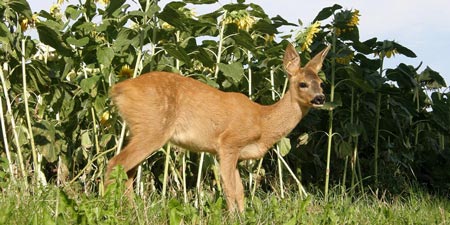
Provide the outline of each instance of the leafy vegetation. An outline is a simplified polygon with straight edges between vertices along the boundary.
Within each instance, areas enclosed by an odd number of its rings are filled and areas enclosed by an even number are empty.
[[[124,0],[112,1],[104,5],[89,0],[74,4],[58,3],[48,11],[33,13],[26,0],[8,0],[0,2],[0,26],[1,130],[2,134],[0,171],[3,209],[2,220],[10,219],[19,210],[38,212],[33,218],[22,216],[14,217],[18,223],[29,223],[43,219],[57,223],[59,219],[73,223],[154,221],[175,223],[181,219],[194,223],[199,220],[216,221],[224,217],[215,157],[205,154],[192,154],[170,145],[153,155],[139,170],[136,183],[137,207],[131,209],[124,206],[121,194],[112,194],[102,189],[106,160],[120,150],[126,141],[126,128],[108,98],[108,89],[116,83],[149,71],[161,70],[175,72],[192,77],[222,90],[242,92],[255,101],[264,104],[271,104],[283,95],[286,85],[285,75],[281,66],[282,56],[289,39],[300,49],[303,63],[327,45],[332,44],[332,50],[323,68],[327,103],[323,109],[311,112],[287,138],[282,140],[261,162],[242,162],[240,166],[251,206],[243,218],[232,218],[237,224],[240,220],[272,223],[257,215],[274,215],[275,223],[310,221],[314,223],[368,223],[372,221],[408,223],[429,214],[430,223],[444,223],[448,217],[448,203],[441,201],[435,205],[428,194],[419,195],[417,202],[413,202],[416,195],[397,201],[396,197],[416,185],[430,193],[448,198],[450,187],[450,129],[450,95],[444,79],[432,68],[401,64],[394,68],[385,68],[384,62],[397,53],[416,58],[415,53],[399,43],[375,38],[360,41],[358,26],[359,12],[336,5],[322,9],[308,27],[301,28],[279,16],[269,17],[260,6],[242,1],[224,5],[208,14],[196,15],[192,10],[192,4],[204,5],[217,2],[213,0],[170,2],[162,8],[155,1],[145,0],[130,2]],[[311,193],[324,192],[323,198],[305,198],[302,183]],[[299,31],[293,34],[280,33],[280,27],[292,26]],[[165,203],[162,211],[160,205],[159,190]],[[375,190],[376,196],[367,198],[369,190]],[[415,206],[428,206],[417,213]],[[150,214],[162,217],[147,218]],[[105,198],[95,197],[105,193]],[[380,193],[387,193],[385,200]],[[292,213],[287,220],[286,212]]]
[[[327,202],[322,195],[303,198],[294,192],[288,192],[284,200],[272,193],[259,192],[248,204],[247,210],[238,216],[229,213],[225,208],[224,200],[219,196],[208,196],[202,206],[196,208],[192,202],[184,204],[177,198],[171,198],[165,199],[157,193],[147,193],[143,197],[135,198],[134,203],[130,205],[126,196],[117,193],[124,190],[119,188],[107,194],[103,197],[95,197],[77,193],[69,189],[63,190],[54,186],[38,189],[33,195],[13,187],[2,196],[0,203],[0,223],[5,224],[283,224],[287,225],[294,224],[447,224],[450,217],[450,205],[448,200],[437,197],[415,190],[409,190],[401,197],[389,200],[371,195],[365,195],[355,198],[341,194],[339,189],[332,189]]]

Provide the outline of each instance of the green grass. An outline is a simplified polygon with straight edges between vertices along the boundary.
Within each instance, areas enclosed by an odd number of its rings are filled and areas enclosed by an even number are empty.
[[[169,196],[168,200],[162,201],[160,195],[155,193],[146,195],[142,198],[135,197],[134,203],[130,203],[127,197],[121,194],[122,188],[112,188],[105,197],[89,196],[83,193],[75,192],[70,187],[60,188],[53,186],[40,188],[32,194],[28,192],[24,192],[17,186],[11,185],[2,190],[2,196],[0,202],[0,224],[294,224],[450,224],[450,203],[448,199],[432,196],[426,193],[412,191],[389,200],[378,198],[371,194],[356,197],[344,196],[340,195],[338,189],[330,191],[329,202],[325,202],[321,195],[311,196],[306,199],[302,199],[294,193],[288,193],[283,200],[274,194],[260,193],[252,200],[246,198],[247,206],[244,213],[234,215],[225,210],[225,201],[216,194],[210,193],[204,193],[204,204],[198,209],[194,207],[194,200],[187,204],[182,204],[182,197]]]

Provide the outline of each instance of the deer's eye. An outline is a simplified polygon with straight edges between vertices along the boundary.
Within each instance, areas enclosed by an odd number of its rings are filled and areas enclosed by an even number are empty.
[[[307,88],[308,86],[308,84],[304,82],[300,82],[302,83],[299,83],[299,87],[302,88]]]

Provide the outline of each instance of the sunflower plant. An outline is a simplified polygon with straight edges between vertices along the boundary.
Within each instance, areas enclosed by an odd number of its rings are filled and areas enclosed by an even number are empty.
[[[295,38],[296,42],[300,43],[302,52],[305,51],[311,52],[310,45],[313,43],[314,39],[321,30],[320,25],[321,27],[321,25],[320,21],[316,21],[309,26],[303,29],[301,32],[297,33],[296,37]]]
[[[334,16],[334,21],[333,19],[332,25],[337,36],[340,36],[346,34],[358,34],[357,27],[359,24],[359,20],[360,15],[359,10],[344,10],[337,12]]]

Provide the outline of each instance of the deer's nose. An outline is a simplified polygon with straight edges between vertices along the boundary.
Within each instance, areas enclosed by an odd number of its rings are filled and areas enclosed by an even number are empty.
[[[323,105],[325,101],[325,95],[321,94],[323,95],[318,95],[315,97],[314,98],[311,102],[312,104],[319,105]]]

